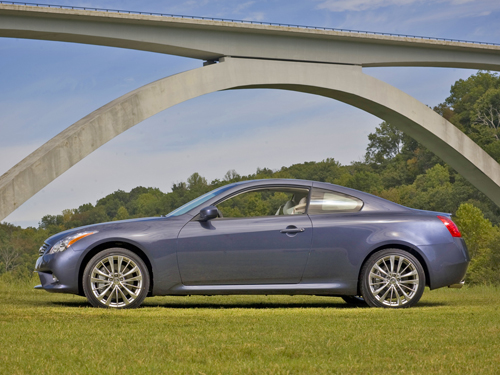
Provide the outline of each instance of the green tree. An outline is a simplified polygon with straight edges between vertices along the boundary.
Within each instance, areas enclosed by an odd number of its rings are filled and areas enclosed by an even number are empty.
[[[200,190],[206,188],[208,184],[206,179],[195,172],[187,179],[187,186],[189,190]]]
[[[233,182],[238,180],[242,177],[233,169],[227,171],[224,177],[224,181]]]
[[[481,284],[500,283],[500,268],[499,255],[500,247],[498,244],[500,241],[500,228],[494,227],[490,221],[486,219],[480,209],[470,204],[461,204],[457,212],[455,221],[460,230],[465,241],[472,259],[467,274],[467,281],[472,284]]]
[[[404,142],[404,133],[392,125],[384,121],[376,128],[375,132],[368,135],[369,142],[365,158],[369,162],[379,164],[384,164],[386,161],[394,159],[397,155],[401,153]]]
[[[500,88],[490,88],[474,103],[473,110],[475,113],[474,124],[477,124],[488,130],[491,137],[494,141],[500,141]]]
[[[462,130],[487,152],[498,161],[500,161],[499,119],[500,103],[500,75],[487,72],[479,72],[467,79],[457,81],[451,88],[450,95],[444,103],[453,111],[453,115],[448,119]]]
[[[162,210],[161,203],[161,199],[164,194],[158,189],[151,189],[146,193],[141,195],[137,198],[136,203],[137,215],[141,217],[145,217],[156,216],[160,215]]]
[[[118,210],[116,215],[115,220],[124,220],[129,219],[130,216],[127,210],[124,206],[121,206]]]
[[[8,272],[14,269],[18,266],[20,259],[21,255],[20,251],[16,249],[11,245],[4,245],[0,247],[0,264],[4,272]]]

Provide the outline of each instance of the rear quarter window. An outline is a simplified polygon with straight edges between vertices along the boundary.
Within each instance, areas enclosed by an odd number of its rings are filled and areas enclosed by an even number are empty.
[[[341,193],[323,189],[313,188],[311,194],[311,198],[308,210],[308,214],[322,214],[333,213],[356,212],[360,210],[363,206],[363,201],[357,198]]]

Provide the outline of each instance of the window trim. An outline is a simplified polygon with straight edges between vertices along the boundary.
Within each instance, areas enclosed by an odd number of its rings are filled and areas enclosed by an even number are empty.
[[[281,188],[286,189],[292,189],[308,191],[307,196],[307,201],[305,213],[300,215],[295,215],[298,216],[307,215],[311,196],[312,186],[290,185],[279,185],[265,185],[248,187],[248,188],[240,190],[222,198],[220,200],[216,201],[211,204],[212,206],[216,206],[221,203],[228,200],[240,195],[254,191],[263,190],[277,190]],[[262,216],[240,217],[225,217],[213,219],[218,221],[223,220],[248,219],[253,218],[278,217],[289,216],[294,216],[294,215],[266,215]],[[199,221],[199,212],[190,221]]]

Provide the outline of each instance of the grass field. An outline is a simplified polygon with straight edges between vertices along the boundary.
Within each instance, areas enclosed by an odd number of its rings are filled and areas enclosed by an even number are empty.
[[[500,374],[500,289],[491,287],[466,288],[459,290],[444,289],[425,292],[422,301],[414,308],[401,310],[350,308],[340,298],[287,296],[161,297],[146,299],[143,309],[116,311],[90,308],[84,298],[32,290],[28,283],[16,286],[0,282],[0,374],[9,374],[238,374],[377,374],[388,373],[413,374]]]

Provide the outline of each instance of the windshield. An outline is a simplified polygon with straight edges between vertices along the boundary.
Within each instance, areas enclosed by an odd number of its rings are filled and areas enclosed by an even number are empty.
[[[189,202],[178,208],[166,215],[166,217],[171,217],[178,216],[182,215],[199,206],[206,202],[212,198],[234,187],[237,184],[231,184],[229,185],[223,186],[209,192]]]

